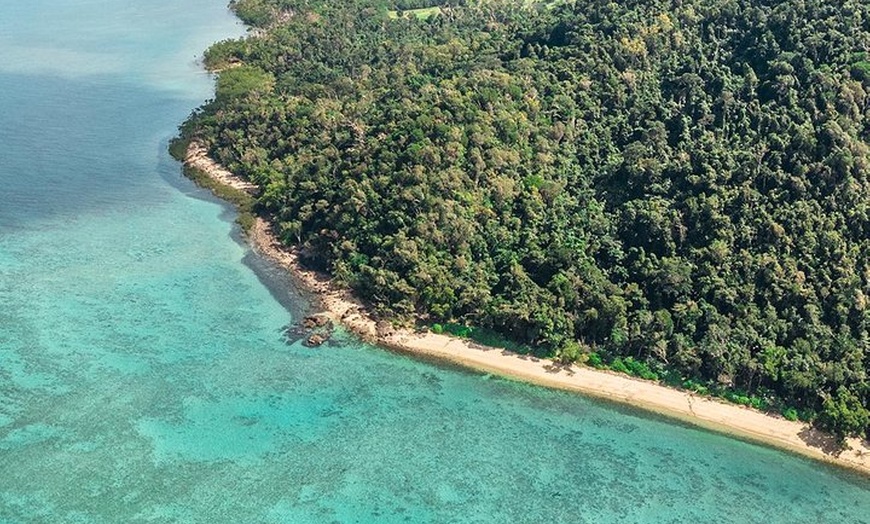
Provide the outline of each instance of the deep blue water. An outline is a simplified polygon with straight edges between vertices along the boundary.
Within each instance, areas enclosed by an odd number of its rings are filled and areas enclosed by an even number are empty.
[[[317,350],[285,345],[281,331],[292,320],[294,299],[277,274],[236,241],[231,212],[188,184],[164,150],[178,123],[211,93],[211,79],[199,70],[194,60],[210,42],[243,32],[224,7],[225,0],[5,0],[0,9],[0,523],[267,522],[532,522],[870,522],[870,481],[796,457],[572,395],[417,361],[340,337],[336,346]]]

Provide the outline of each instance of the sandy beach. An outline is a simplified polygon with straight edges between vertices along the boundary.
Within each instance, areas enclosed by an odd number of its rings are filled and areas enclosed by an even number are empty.
[[[848,440],[846,449],[837,449],[834,438],[800,422],[791,422],[780,417],[619,374],[578,366],[563,368],[548,360],[519,355],[505,350],[484,347],[466,340],[441,334],[419,333],[374,320],[363,305],[346,290],[334,285],[327,276],[302,268],[294,252],[281,244],[273,233],[267,220],[259,216],[247,236],[253,249],[284,267],[291,275],[317,296],[324,311],[366,341],[400,351],[433,357],[483,371],[546,386],[579,392],[591,396],[627,404],[675,418],[688,423],[741,438],[773,446],[870,475],[870,443],[853,438]],[[236,176],[209,158],[205,146],[193,141],[187,149],[185,165],[204,172],[217,182],[248,192],[257,191],[254,185]]]

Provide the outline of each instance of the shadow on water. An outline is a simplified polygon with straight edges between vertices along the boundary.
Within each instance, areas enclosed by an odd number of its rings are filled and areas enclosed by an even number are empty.
[[[242,261],[248,268],[252,270],[258,279],[267,289],[273,298],[287,310],[295,321],[315,311],[316,297],[311,293],[289,273],[272,260],[258,254],[252,249],[236,221],[237,214],[233,205],[217,197],[210,191],[200,187],[182,174],[181,164],[168,154],[169,139],[161,141],[158,157],[158,171],[167,184],[189,197],[219,205],[222,210],[220,217],[224,221],[232,223],[230,236],[235,242],[244,247],[247,251]]]

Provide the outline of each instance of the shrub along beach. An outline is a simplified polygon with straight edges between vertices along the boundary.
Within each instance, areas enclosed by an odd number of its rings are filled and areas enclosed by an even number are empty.
[[[870,423],[870,341],[867,297],[870,292],[870,149],[867,144],[870,103],[870,7],[857,1],[738,1],[522,2],[493,1],[415,4],[354,0],[337,4],[315,0],[238,0],[231,5],[256,30],[246,38],[217,43],[205,53],[206,66],[218,72],[216,96],[183,124],[175,155],[240,190],[244,224],[258,248],[325,293],[324,306],[358,333],[383,344],[438,356],[483,369],[641,405],[699,423],[868,471],[866,438]],[[492,351],[469,341],[500,341],[513,352]],[[367,307],[343,294],[349,288]],[[834,437],[806,428],[808,422]]]

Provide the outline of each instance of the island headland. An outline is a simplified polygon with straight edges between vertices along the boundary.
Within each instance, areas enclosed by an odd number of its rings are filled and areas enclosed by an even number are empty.
[[[468,368],[541,385],[575,392],[643,409],[710,430],[782,449],[870,476],[870,444],[857,438],[847,439],[844,447],[838,439],[803,422],[793,421],[746,407],[726,403],[716,399],[607,371],[597,370],[581,365],[565,365],[547,359],[518,354],[504,349],[489,347],[449,335],[396,327],[388,322],[376,319],[367,306],[350,292],[327,275],[304,267],[295,251],[281,242],[273,232],[274,225],[266,216],[255,216],[246,228],[246,237],[255,252],[271,260],[287,271],[288,275],[312,293],[317,302],[314,306],[367,342],[398,351],[454,363]],[[210,158],[205,145],[193,139],[187,146],[183,165],[195,181],[205,175],[211,182],[209,187],[219,196],[223,193],[212,184],[254,196],[258,190],[256,186],[231,172]]]

